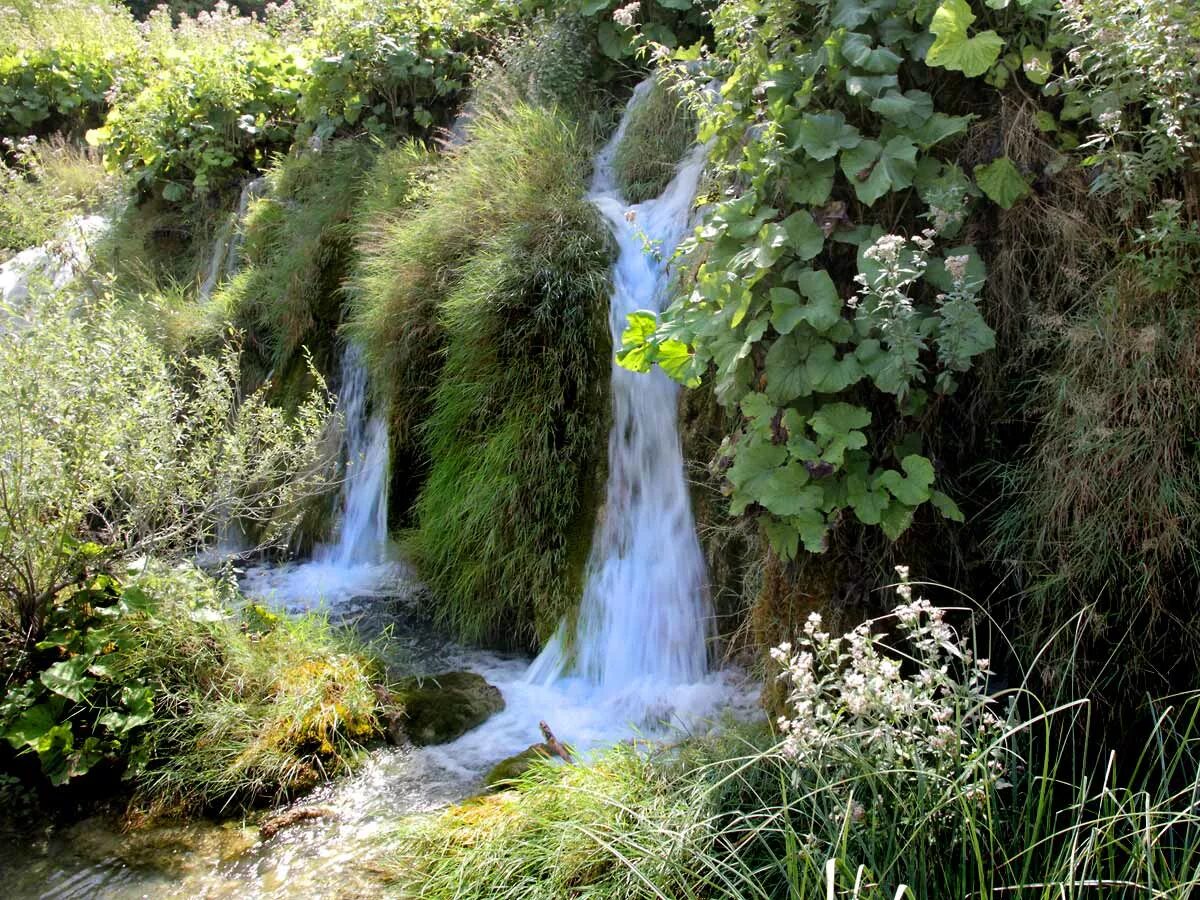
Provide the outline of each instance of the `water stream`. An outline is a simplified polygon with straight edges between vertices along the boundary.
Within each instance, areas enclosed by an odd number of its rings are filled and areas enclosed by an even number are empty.
[[[338,388],[345,423],[346,475],[335,534],[307,563],[248,570],[242,584],[247,593],[290,609],[327,608],[332,616],[374,630],[392,624],[391,646],[414,672],[472,669],[500,688],[507,708],[449,745],[376,751],[364,769],[302,801],[329,807],[334,815],[263,842],[240,824],[203,824],[123,835],[109,821],[91,820],[37,842],[9,895],[18,897],[293,898],[379,896],[361,862],[400,816],[433,810],[479,791],[491,765],[541,740],[538,724],[542,719],[582,754],[633,737],[653,738],[714,727],[718,714],[754,715],[758,692],[735,670],[709,671],[711,616],[704,561],[695,533],[677,427],[678,388],[659,371],[639,375],[614,366],[612,377],[614,424],[610,435],[607,498],[588,564],[584,597],[575,626],[564,625],[536,661],[465,649],[428,632],[413,614],[422,587],[406,566],[388,559],[386,533],[388,450],[384,418],[369,409],[365,368],[353,347],[346,350]],[[702,147],[692,150],[661,197],[638,205],[627,205],[616,187],[611,160],[628,121],[628,109],[617,132],[598,155],[589,198],[606,218],[620,248],[613,272],[611,328],[618,341],[629,311],[662,308],[670,272],[667,260],[688,227],[691,206],[705,161]],[[639,86],[630,108],[649,88]]]

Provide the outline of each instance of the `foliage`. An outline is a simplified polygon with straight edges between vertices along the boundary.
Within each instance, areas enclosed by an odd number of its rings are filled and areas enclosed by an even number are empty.
[[[71,216],[99,210],[114,199],[117,192],[114,180],[107,176],[96,153],[76,147],[60,139],[41,141],[28,137],[5,145],[11,162],[0,159],[0,256],[6,251],[18,251],[48,242],[61,235],[61,230]]]
[[[259,369],[257,383],[273,370],[282,382],[298,374],[307,375],[306,349],[323,372],[334,370],[335,336],[341,318],[340,289],[352,259],[352,214],[359,197],[361,179],[371,160],[368,148],[362,142],[342,141],[319,153],[311,151],[279,158],[267,173],[264,195],[253,201],[240,227],[243,233],[239,271],[216,294],[207,313],[210,334],[219,334],[228,323],[245,335],[244,350],[253,351]]]
[[[28,649],[42,639],[48,613],[60,592],[79,584],[96,557],[193,552],[212,539],[225,522],[246,521],[264,546],[286,541],[300,514],[300,501],[328,489],[328,461],[320,438],[334,413],[322,382],[291,418],[266,403],[262,391],[241,397],[238,358],[235,350],[172,364],[136,324],[119,315],[107,299],[87,304],[62,297],[44,297],[25,323],[18,320],[0,338],[0,411],[7,426],[0,437],[0,618],[4,640]]]
[[[833,529],[849,515],[895,539],[908,528],[918,507],[930,501],[948,518],[962,519],[954,503],[934,487],[934,464],[923,451],[921,429],[994,339],[978,305],[987,272],[975,248],[954,243],[983,194],[1007,208],[1029,192],[1025,180],[1000,153],[975,170],[977,184],[953,161],[957,137],[967,131],[983,74],[993,83],[1014,74],[999,45],[1023,48],[1045,31],[1046,3],[1029,3],[1011,17],[988,17],[1008,26],[1004,40],[993,30],[979,31],[969,4],[863,3],[813,3],[794,16],[794,4],[725,2],[713,14],[716,48],[705,57],[696,49],[679,52],[664,72],[693,103],[701,117],[701,138],[715,140],[713,156],[728,188],[710,208],[687,253],[687,276],[662,319],[640,313],[631,318],[620,360],[641,371],[656,363],[678,380],[695,385],[712,365],[719,400],[743,416],[716,462],[726,473],[733,514],[757,514],[776,552],[788,560],[800,549],[822,552]],[[719,97],[704,88],[708,77],[722,80]],[[948,84],[936,99],[927,89],[936,78]],[[939,67],[961,72],[962,79],[935,73]]]
[[[413,558],[438,597],[438,615],[464,637],[528,646],[551,629],[577,594],[579,572],[589,542],[592,510],[589,496],[604,443],[604,389],[608,350],[605,304],[608,258],[604,229],[582,196],[589,142],[571,122],[553,112],[520,105],[503,116],[483,112],[473,123],[470,142],[446,162],[422,190],[414,209],[373,236],[355,291],[351,331],[368,353],[373,386],[392,406],[394,444],[402,454],[414,446],[429,470],[415,505],[417,524],[408,541]]]
[[[101,120],[107,103],[106,96],[120,75],[126,77],[140,65],[136,54],[139,38],[134,21],[120,5],[110,0],[87,2],[80,0],[57,0],[53,3],[11,0],[0,11],[0,115],[0,129],[7,137],[46,134],[63,128],[77,129]]]
[[[1195,177],[1186,175],[1200,160],[1200,92],[1195,73],[1200,61],[1200,30],[1193,5],[1185,0],[1155,0],[1149,3],[1120,0],[1073,0],[1062,4],[1063,15],[1072,40],[1071,71],[1063,86],[1068,93],[1063,118],[1088,118],[1096,130],[1082,147],[1091,152],[1086,161],[1097,169],[1095,188],[1100,191],[1123,190],[1128,203],[1153,195],[1157,183],[1165,177],[1182,173],[1191,180],[1192,203],[1200,202]]]
[[[142,806],[179,813],[263,800],[277,801],[349,766],[359,743],[376,732],[372,665],[350,648],[322,622],[264,615],[250,607],[243,618],[230,610],[231,589],[186,565],[173,570],[143,563],[119,579],[103,574],[55,599],[46,637],[38,643],[29,667],[30,678],[9,690],[0,708],[0,728],[15,749],[36,754],[50,783],[61,784],[103,766],[134,783]]]
[[[694,141],[696,122],[690,110],[659,80],[655,80],[652,86],[631,113],[625,134],[614,155],[613,164],[621,194],[630,203],[638,203],[659,196],[670,181],[681,158]]]
[[[648,754],[623,746],[581,766],[535,765],[510,791],[473,801],[399,830],[385,864],[405,897],[556,897],[569,890],[597,897],[807,897],[831,895],[865,898],[989,896],[1009,893],[1044,898],[1081,895],[1185,897],[1196,888],[1200,852],[1195,739],[1200,703],[1191,695],[1153,711],[1153,730],[1140,756],[1072,754],[1068,739],[1085,720],[1080,702],[1046,708],[1023,687],[989,698],[989,665],[973,642],[949,624],[958,615],[909,597],[891,618],[833,639],[814,620],[801,646],[778,650],[791,698],[782,741],[749,727]],[[890,639],[878,632],[887,620],[902,626]]]

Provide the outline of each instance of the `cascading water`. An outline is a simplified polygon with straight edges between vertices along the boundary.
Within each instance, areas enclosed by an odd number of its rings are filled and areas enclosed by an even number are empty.
[[[614,364],[612,372],[613,427],[609,438],[607,498],[602,522],[592,548],[581,609],[573,635],[563,627],[531,667],[530,680],[545,684],[576,675],[609,691],[626,690],[640,682],[658,687],[699,682],[707,668],[707,644],[711,619],[704,561],[695,531],[677,426],[678,386],[658,369],[641,375]],[[617,346],[632,311],[662,309],[670,274],[669,261],[688,224],[691,206],[705,162],[704,147],[693,148],[660,198],[627,206],[616,185],[612,161],[628,122],[628,113],[613,138],[598,155],[590,199],[608,222],[620,249],[613,273],[610,325]],[[628,109],[636,105],[650,85],[647,81],[636,90]]]
[[[387,530],[387,492],[389,469],[388,433],[385,417],[379,414],[367,417],[367,371],[357,346],[349,345],[344,352],[341,365],[341,386],[339,404],[345,425],[346,472],[341,491],[341,514],[336,529],[335,542],[317,547],[313,561],[341,568],[378,564],[384,561]]]
[[[241,190],[236,211],[231,214],[217,236],[206,272],[198,291],[198,300],[202,302],[210,299],[219,284],[236,273],[240,266],[241,249],[244,241],[243,227],[251,202],[265,194],[270,184],[265,177],[258,177],[244,184]]]

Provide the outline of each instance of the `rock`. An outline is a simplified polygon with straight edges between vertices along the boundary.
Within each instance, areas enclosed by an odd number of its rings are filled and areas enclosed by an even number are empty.
[[[337,818],[336,811],[328,807],[301,807],[279,814],[268,819],[260,826],[259,835],[262,840],[269,840],[280,831],[302,823],[310,822],[324,818]]]
[[[402,722],[404,730],[411,742],[421,746],[448,742],[477,727],[506,706],[499,690],[476,673],[461,671],[403,679],[392,692],[392,697],[402,710]]]
[[[508,787],[511,783],[525,773],[534,762],[554,757],[553,751],[544,743],[534,745],[519,753],[504,759],[490,770],[485,777],[485,783],[489,789],[498,790]]]

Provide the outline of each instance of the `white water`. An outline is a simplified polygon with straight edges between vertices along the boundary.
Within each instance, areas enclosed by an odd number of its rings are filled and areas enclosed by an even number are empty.
[[[398,582],[404,575],[399,566],[386,560],[389,451],[386,417],[379,411],[369,415],[367,373],[359,348],[350,344],[342,356],[338,406],[344,422],[345,473],[339,501],[339,513],[332,542],[315,547],[312,560],[299,565],[251,569],[244,580],[247,593],[294,609],[309,609],[331,605],[353,597],[385,594],[398,589]]]
[[[612,376],[613,428],[609,439],[607,499],[603,519],[589,559],[584,597],[573,635],[564,626],[531,667],[530,680],[544,685],[580,678],[606,695],[621,694],[654,698],[668,687],[700,683],[706,672],[712,612],[707,589],[705,564],[695,532],[677,426],[678,386],[658,369],[642,375],[613,364]],[[705,148],[696,146],[681,164],[672,182],[660,197],[637,205],[626,205],[615,183],[612,160],[628,121],[628,111],[617,133],[598,156],[590,199],[606,219],[620,246],[614,270],[610,326],[617,347],[629,313],[639,310],[662,311],[670,275],[669,260],[687,228],[693,200],[705,161]],[[636,90],[630,109],[650,86],[648,81]]]
[[[59,237],[43,245],[26,249],[0,265],[0,329],[27,327],[36,313],[36,303],[39,293],[57,294],[72,284],[89,266],[93,242],[110,227],[110,218],[100,215],[74,217],[66,222]]]

